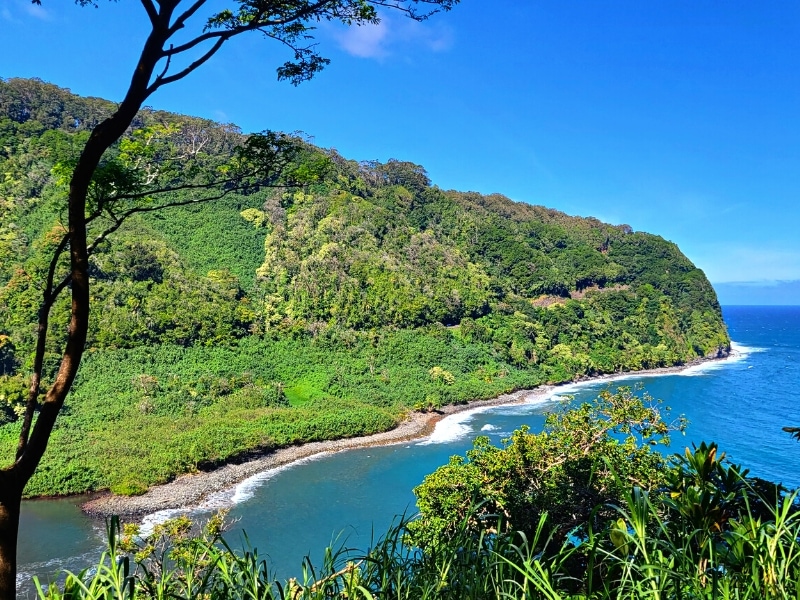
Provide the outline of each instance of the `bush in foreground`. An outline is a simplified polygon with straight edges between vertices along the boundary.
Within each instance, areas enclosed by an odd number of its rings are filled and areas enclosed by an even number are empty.
[[[575,599],[779,599],[800,597],[800,514],[797,492],[789,494],[781,486],[749,476],[740,466],[727,463],[715,444],[704,444],[666,459],[650,448],[650,440],[667,434],[660,413],[624,388],[613,394],[603,394],[596,402],[553,415],[543,433],[516,432],[503,448],[494,448],[482,439],[468,457],[445,466],[418,488],[421,516],[411,521],[402,519],[366,552],[327,549],[320,567],[305,559],[300,577],[279,583],[255,550],[235,551],[222,539],[223,517],[217,514],[198,532],[186,517],[165,522],[143,537],[134,525],[121,529],[117,519],[110,521],[108,550],[93,570],[67,576],[63,586],[38,587],[39,598],[58,599],[206,598],[282,600],[319,599]],[[555,468],[537,468],[555,456],[564,457]],[[551,511],[540,498],[550,493]]]
[[[660,500],[635,487],[623,506],[614,507],[618,517],[577,545],[556,545],[548,534],[547,516],[542,517],[533,535],[473,533],[464,521],[445,544],[423,550],[408,544],[407,522],[398,523],[364,555],[326,550],[322,566],[316,570],[306,558],[300,578],[280,583],[274,579],[267,564],[255,550],[235,552],[220,538],[220,518],[213,518],[199,535],[190,535],[190,521],[179,519],[163,524],[134,548],[126,536],[118,537],[118,521],[112,521],[109,549],[94,570],[68,576],[63,587],[38,588],[40,599],[218,598],[279,600],[346,599],[506,599],[706,598],[769,599],[796,598],[800,590],[800,527],[795,504],[796,494],[776,499],[763,497],[745,480],[732,476],[743,487],[732,495],[696,481],[680,493],[676,487]],[[575,562],[585,565],[584,578],[575,578],[572,573]],[[679,477],[684,483],[696,479],[697,472],[685,471]],[[721,467],[720,475],[731,476],[731,467]],[[694,529],[698,518],[710,527]]]

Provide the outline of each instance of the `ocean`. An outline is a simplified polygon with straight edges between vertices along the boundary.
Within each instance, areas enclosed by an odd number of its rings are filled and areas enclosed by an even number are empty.
[[[278,579],[299,575],[302,558],[308,554],[314,562],[321,561],[324,548],[329,545],[364,549],[400,515],[415,513],[413,489],[427,475],[454,455],[463,455],[477,435],[487,435],[497,443],[525,423],[534,431],[542,427],[543,413],[565,400],[589,400],[604,388],[622,385],[640,387],[672,408],[672,416],[685,415],[690,423],[685,436],[673,436],[670,452],[680,452],[693,443],[716,441],[729,460],[750,469],[750,474],[782,483],[791,489],[800,486],[800,444],[780,429],[786,425],[800,426],[800,307],[784,306],[766,307],[734,306],[722,308],[736,350],[731,358],[691,367],[677,374],[627,375],[608,381],[585,382],[557,387],[553,392],[523,404],[479,409],[453,415],[439,422],[429,439],[391,446],[359,449],[324,455],[252,478],[216,496],[196,515],[200,518],[216,507],[230,507],[235,524],[226,537],[233,547],[243,546],[245,530],[250,544],[269,560]],[[78,507],[79,499],[28,501],[23,506],[20,540],[20,585],[28,588],[31,574],[45,575],[64,568],[78,570],[93,565],[103,548],[104,526],[83,516]],[[170,515],[157,514],[145,520],[146,525]]]

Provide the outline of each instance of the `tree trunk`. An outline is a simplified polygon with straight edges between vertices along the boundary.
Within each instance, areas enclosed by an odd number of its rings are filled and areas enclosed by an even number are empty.
[[[72,305],[67,341],[58,372],[40,407],[29,436],[26,428],[20,439],[15,463],[0,470],[0,600],[14,600],[16,596],[16,553],[19,529],[20,508],[23,489],[35,471],[46,449],[57,417],[71,388],[82,358],[88,330],[90,304],[86,220],[86,200],[93,175],[105,152],[125,132],[148,95],[148,83],[160,54],[164,32],[159,30],[160,37],[155,31],[148,39],[126,96],[116,112],[94,129],[82,152],[72,176],[68,201],[70,268]],[[29,427],[35,402],[29,408],[26,420]],[[41,365],[38,369],[33,378],[41,378]]]
[[[0,600],[13,600],[16,596],[16,557],[21,499],[21,489],[14,477],[6,473],[0,473]]]

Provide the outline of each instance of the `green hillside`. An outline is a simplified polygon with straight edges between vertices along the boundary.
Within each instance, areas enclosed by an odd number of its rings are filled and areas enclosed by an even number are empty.
[[[295,168],[315,173],[303,187],[246,190],[215,201],[131,216],[91,257],[93,310],[88,353],[41,467],[26,490],[29,495],[70,493],[107,488],[131,494],[185,471],[206,468],[249,452],[312,440],[359,435],[389,429],[409,411],[488,397],[515,389],[605,373],[675,365],[724,351],[730,346],[716,297],[706,277],[671,243],[653,235],[491,195],[441,190],[431,183],[422,167],[408,162],[357,162],[306,144]],[[11,459],[19,426],[15,418],[26,386],[39,300],[51,253],[63,233],[65,188],[60,176],[94,125],[112,111],[112,102],[77,96],[39,80],[0,79],[0,456]],[[145,109],[126,139],[138,144],[153,127],[169,133],[169,148],[192,155],[181,178],[196,178],[219,167],[247,138],[230,125]],[[66,297],[51,319],[52,363],[65,329]],[[108,165],[128,150],[118,146]],[[175,200],[191,200],[189,192],[178,192]]]

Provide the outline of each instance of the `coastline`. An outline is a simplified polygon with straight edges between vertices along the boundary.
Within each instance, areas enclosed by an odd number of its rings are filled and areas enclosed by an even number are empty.
[[[247,478],[323,454],[373,446],[387,446],[425,438],[432,433],[437,422],[450,415],[474,410],[479,408],[519,404],[551,393],[558,388],[577,383],[610,381],[634,377],[676,374],[705,363],[723,360],[735,356],[736,350],[727,352],[689,362],[683,365],[586,377],[556,385],[543,385],[535,388],[516,391],[485,400],[480,400],[459,405],[448,405],[435,412],[425,413],[415,412],[391,430],[373,435],[309,443],[272,450],[240,463],[229,463],[210,471],[182,475],[169,482],[151,487],[146,493],[139,496],[116,496],[107,491],[80,505],[83,512],[91,516],[102,518],[114,515],[131,518],[142,517],[163,510],[192,510],[210,495],[233,487]]]

